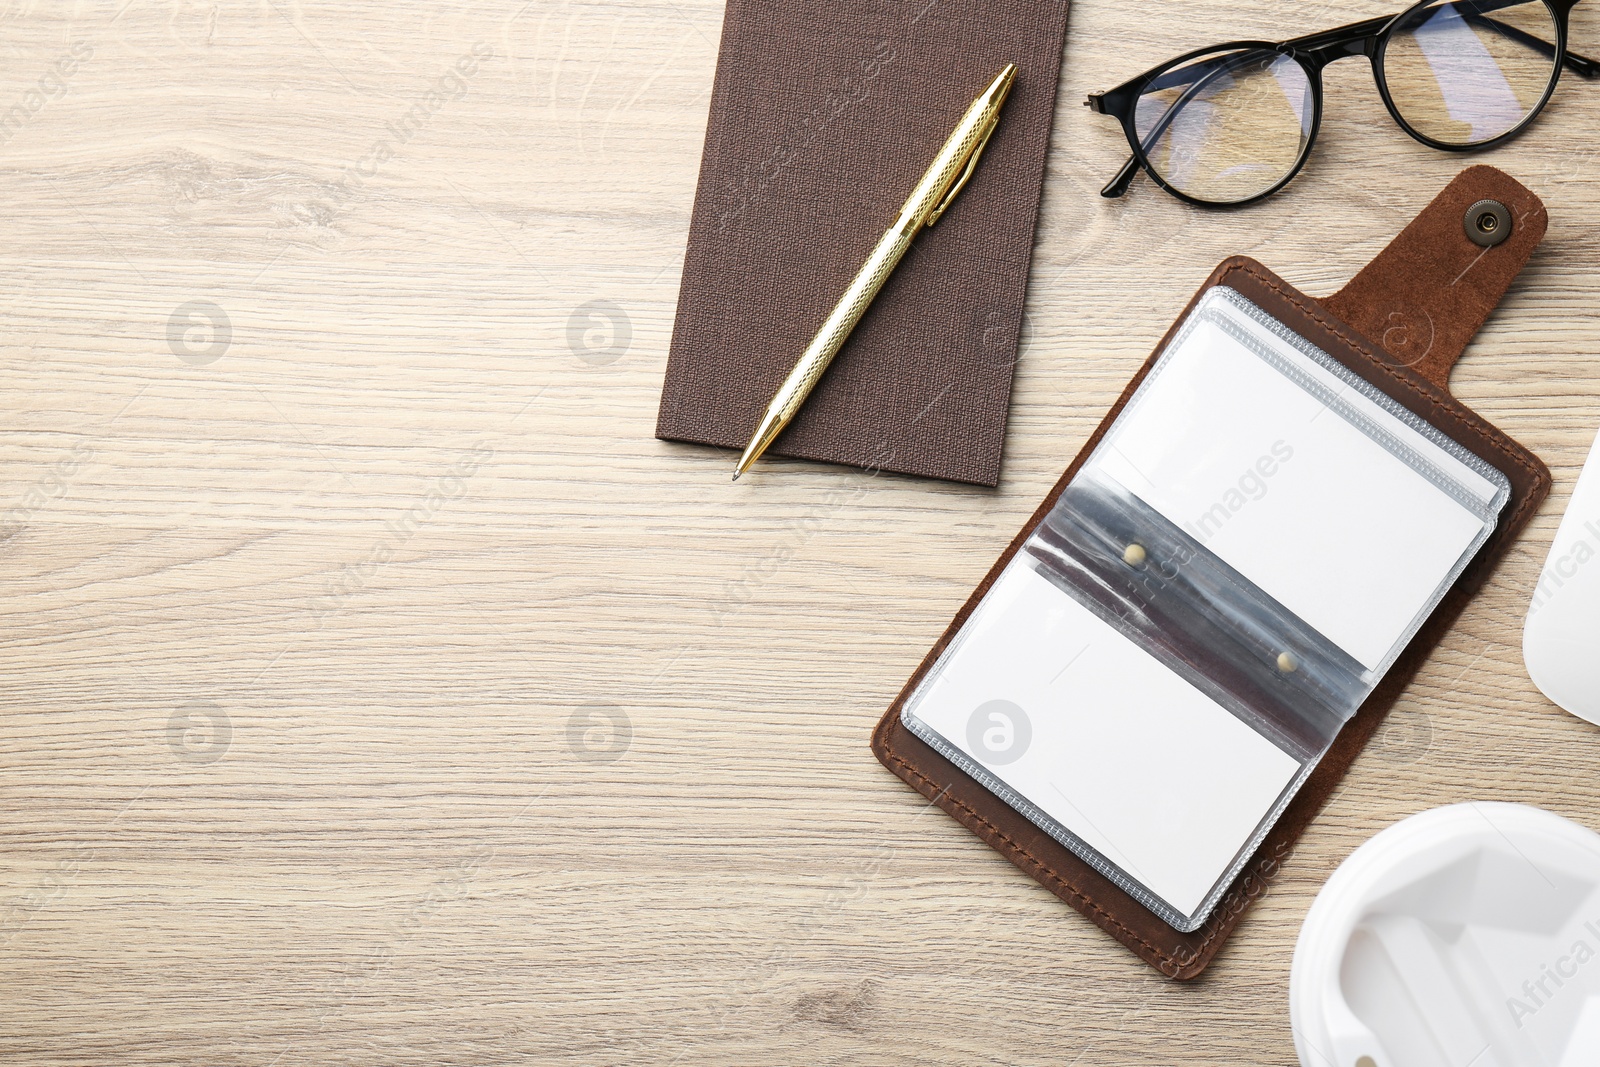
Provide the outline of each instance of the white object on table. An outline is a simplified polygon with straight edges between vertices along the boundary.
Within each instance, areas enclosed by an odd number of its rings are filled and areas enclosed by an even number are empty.
[[[1535,591],[1524,629],[1524,659],[1532,680],[1546,696],[1568,712],[1600,725],[1600,437],[1596,440],[1560,527]]]
[[[1329,879],[1309,911],[1297,945],[1291,971],[1290,1004],[1295,1043],[1303,1067],[1574,1067],[1600,1062],[1600,834],[1539,808],[1504,803],[1467,803],[1427,811],[1390,827],[1356,850]]]

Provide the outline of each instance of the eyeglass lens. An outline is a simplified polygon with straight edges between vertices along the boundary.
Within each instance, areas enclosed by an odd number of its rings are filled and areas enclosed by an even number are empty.
[[[1506,3],[1502,0],[1433,3],[1409,14],[1391,33],[1383,57],[1383,77],[1396,110],[1414,131],[1434,141],[1454,146],[1469,146],[1491,140],[1515,129],[1539,106],[1557,72],[1557,21],[1550,7],[1543,2]]]
[[[1188,61],[1154,78],[1136,103],[1134,124],[1150,168],[1170,187],[1193,198],[1213,203],[1234,203],[1253,198],[1273,188],[1292,173],[1311,136],[1315,105],[1309,74],[1295,59],[1263,48],[1225,51]]]

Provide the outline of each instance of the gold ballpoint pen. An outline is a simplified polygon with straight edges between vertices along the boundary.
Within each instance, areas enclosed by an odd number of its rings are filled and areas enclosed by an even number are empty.
[[[893,224],[880,240],[777,392],[735,468],[734,481],[754,464],[793,418],[922,228],[936,223],[973,174],[981,154],[997,124],[1000,111],[1012,87],[1018,68],[1009,63],[968,109],[906,201]]]

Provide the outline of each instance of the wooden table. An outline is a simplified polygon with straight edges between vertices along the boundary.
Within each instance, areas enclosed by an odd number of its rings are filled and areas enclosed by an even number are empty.
[[[1392,9],[1392,4],[1082,0],[1073,11],[1002,486],[994,491],[782,460],[730,486],[730,454],[652,439],[722,17],[716,0],[196,4],[7,4],[0,137],[6,307],[0,326],[8,406],[1,435],[6,725],[0,759],[0,1062],[23,1065],[635,1064],[1293,1064],[1287,972],[1299,924],[1322,881],[1362,840],[1407,814],[1467,798],[1528,801],[1600,827],[1599,735],[1537,694],[1520,660],[1520,627],[1542,560],[1599,420],[1600,86],[1569,80],[1527,138],[1486,156],[1543,195],[1553,218],[1547,242],[1455,373],[1456,392],[1550,463],[1557,493],[1420,677],[1212,970],[1195,984],[1168,983],[887,773],[867,752],[870,726],[1215,261],[1248,252],[1314,294],[1331,292],[1375,253],[1467,160],[1421,148],[1390,125],[1360,61],[1334,67],[1317,156],[1287,193],[1242,214],[1194,211],[1141,180],[1124,201],[1095,196],[1126,151],[1114,124],[1080,107],[1083,95],[1210,39],[1285,36]],[[1600,5],[1582,5],[1574,40],[1600,52]]]

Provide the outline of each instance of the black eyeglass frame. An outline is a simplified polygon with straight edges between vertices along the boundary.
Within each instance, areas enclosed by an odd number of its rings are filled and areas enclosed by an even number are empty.
[[[1440,0],[1419,0],[1401,12],[1279,42],[1244,40],[1213,45],[1177,56],[1112,89],[1088,96],[1084,106],[1120,120],[1133,155],[1101,192],[1102,197],[1117,198],[1124,195],[1141,168],[1164,190],[1187,203],[1205,207],[1243,207],[1276,194],[1298,175],[1309,158],[1319,132],[1323,110],[1322,69],[1340,59],[1363,56],[1369,60],[1380,96],[1393,121],[1414,140],[1438,150],[1458,152],[1493,148],[1520,134],[1542,111],[1553,94],[1564,66],[1586,78],[1600,77],[1600,62],[1568,51],[1567,47],[1570,12],[1581,0],[1540,0],[1552,14],[1558,40],[1553,43],[1500,24],[1526,43],[1556,56],[1549,82],[1537,105],[1511,129],[1484,141],[1467,144],[1444,143],[1413,129],[1396,107],[1384,75],[1384,57],[1393,32],[1416,11],[1437,4]],[[1299,156],[1283,178],[1265,191],[1237,201],[1207,201],[1182,192],[1165,180],[1151,163],[1135,126],[1137,103],[1146,90],[1161,77],[1194,60],[1230,52],[1257,56],[1274,53],[1292,58],[1306,72],[1313,99],[1312,124]],[[1479,16],[1530,0],[1466,0]],[[1171,108],[1150,140],[1152,144],[1180,108]]]

